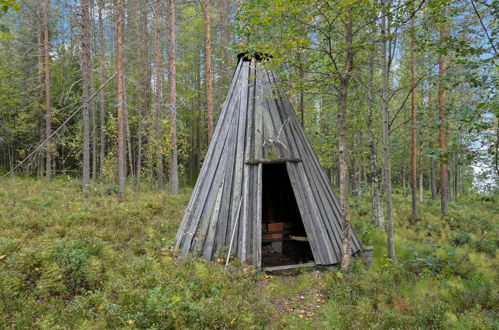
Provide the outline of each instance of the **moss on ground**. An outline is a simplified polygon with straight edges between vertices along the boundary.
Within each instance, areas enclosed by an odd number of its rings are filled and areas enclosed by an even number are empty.
[[[178,259],[172,247],[177,229],[191,191],[185,190],[178,196],[146,189],[139,195],[130,192],[124,203],[116,203],[115,188],[101,184],[94,185],[89,193],[81,193],[77,180],[56,178],[50,182],[26,178],[0,181],[0,328],[194,328],[428,328],[493,329],[499,327],[498,318],[498,210],[494,201],[468,197],[450,205],[449,217],[442,219],[439,215],[438,203],[428,200],[421,207],[421,220],[410,225],[410,200],[399,195],[395,196],[396,240],[399,264],[394,266],[386,257],[385,233],[370,222],[369,201],[365,198],[352,201],[352,218],[363,243],[375,247],[375,256],[372,268],[366,271],[358,261],[348,273],[305,271],[293,277],[269,276],[256,272],[250,267],[232,267],[227,271],[221,261],[212,263],[192,258]]]

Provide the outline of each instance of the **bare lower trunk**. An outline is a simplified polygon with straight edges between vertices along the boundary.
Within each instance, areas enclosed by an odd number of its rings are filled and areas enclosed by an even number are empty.
[[[89,40],[90,44],[90,55],[92,58],[90,68],[90,93],[92,96],[95,86],[95,77],[94,70],[96,66],[94,61],[96,44],[95,33],[95,19],[94,21],[95,14],[94,9],[95,5],[94,0],[89,1],[90,6],[89,15],[89,35],[91,39]],[[96,104],[94,100],[91,100],[89,105],[90,109],[92,125],[91,137],[92,161],[92,177],[92,181],[95,182],[97,177],[97,135],[97,127],[96,108]]]
[[[244,42],[242,34],[238,35],[237,44],[239,48],[239,50],[242,50],[243,45],[244,47]],[[243,0],[237,0],[237,10],[241,10],[243,5]],[[239,19],[237,23],[239,28],[239,31],[242,31],[242,27],[243,23],[241,19]]]
[[[414,36],[412,36],[411,41],[411,83],[412,87],[411,104],[411,121],[412,125],[411,132],[411,177],[412,217],[412,221],[415,222],[419,218],[417,200],[417,129],[416,131],[417,124],[417,114],[416,110],[417,106],[416,91],[416,56]],[[411,20],[411,28],[415,34],[415,17],[413,16]]]
[[[389,119],[389,53],[387,49],[387,19],[385,14],[381,20],[382,46],[382,82],[383,86],[382,99],[383,97],[382,103],[383,109],[382,113],[383,129],[383,158],[384,188],[386,207],[386,226],[387,236],[388,254],[393,263],[397,262],[395,251],[394,236],[394,230],[392,210],[392,187],[390,162]]]
[[[446,62],[446,58],[444,54],[440,54],[438,63],[439,65],[438,98],[439,115],[440,119],[439,138],[440,160],[440,184],[441,206],[441,212],[442,216],[446,216],[448,209],[448,190],[447,161],[445,157],[446,147],[446,125],[447,125],[445,97],[446,97],[445,90]],[[442,24],[440,28],[440,38],[443,40],[446,36],[445,24]]]
[[[341,269],[346,270],[350,264],[352,244],[351,239],[350,217],[349,213],[348,196],[348,159],[346,141],[345,137],[346,131],[346,113],[348,90],[348,86],[353,66],[353,59],[354,55],[352,47],[352,37],[353,39],[351,10],[347,8],[347,18],[344,26],[345,30],[346,53],[345,54],[345,71],[341,78],[340,85],[338,105],[338,123],[339,147],[340,205],[342,213],[342,230],[341,234],[342,242],[342,252]]]
[[[407,195],[407,190],[406,173],[406,166],[404,162],[402,172],[402,187],[403,197],[405,198]],[[404,152],[404,158],[406,157]]]
[[[90,169],[90,142],[89,99],[89,77],[90,71],[88,33],[88,4],[87,0],[81,0],[81,23],[82,33],[81,40],[82,62],[82,105],[83,127],[83,149],[82,172],[82,190],[87,191],[89,187]]]
[[[376,147],[373,127],[374,89],[374,65],[375,49],[371,48],[369,55],[369,65],[368,88],[368,116],[367,123],[368,129],[369,151],[368,155],[370,166],[370,171],[371,195],[372,199],[371,206],[371,220],[375,223],[384,228],[384,221],[382,222],[383,217],[379,217],[383,210],[383,207],[381,202],[379,177],[380,175],[378,167],[376,163]]]
[[[45,139],[44,124],[43,91],[43,74],[44,66],[43,62],[44,56],[43,41],[43,36],[42,11],[39,4],[37,7],[37,20],[36,24],[37,32],[37,76],[39,87],[39,109],[38,128],[39,140],[41,144]],[[44,153],[40,152],[39,151],[38,158],[37,174],[38,178],[42,177],[44,174],[44,164],[45,160],[44,157]]]
[[[163,117],[161,112],[162,104],[162,77],[161,70],[162,66],[161,55],[161,29],[160,25],[161,7],[161,1],[157,0],[154,5],[155,17],[154,16],[155,38],[155,54],[156,52],[155,64],[156,106],[155,136],[157,145],[156,149],[157,165],[156,164],[157,177],[160,190],[164,190],[164,176],[162,146],[163,135],[162,132],[162,119]]]
[[[137,13],[141,13],[137,20],[137,25],[136,30],[137,34],[136,39],[137,61],[137,76],[140,86],[140,93],[139,91],[140,102],[138,108],[137,153],[136,160],[136,190],[139,194],[141,191],[142,157],[143,125],[143,116],[148,111],[150,104],[150,82],[151,78],[150,71],[150,63],[148,53],[149,48],[148,46],[149,42],[147,30],[147,10],[145,4],[137,2],[136,6]]]
[[[116,12],[115,21],[116,19],[116,59],[117,81],[118,120],[118,168],[119,200],[122,201],[125,195],[126,181],[126,149],[125,140],[126,136],[125,127],[126,120],[125,115],[125,88],[124,84],[125,80],[124,73],[123,32],[123,15],[122,0],[115,0]]]
[[[424,174],[420,173],[419,178],[419,202],[422,203],[423,203],[423,196],[424,198],[423,191],[424,187],[423,186],[423,175]]]
[[[300,64],[299,71],[300,83],[301,85],[299,97],[299,110],[301,117],[301,124],[304,129],[305,127],[305,115],[304,94],[303,82],[304,78],[304,67],[303,69],[304,63],[304,57],[302,53],[298,53],[299,59],[299,66]]]
[[[100,128],[99,133],[100,138],[99,159],[99,176],[101,180],[104,179],[104,174],[105,146],[106,142],[105,129],[106,124],[105,121],[106,118],[105,113],[105,92],[102,87],[99,92],[99,107],[100,119],[99,124]],[[98,10],[99,32],[99,83],[102,84],[104,83],[104,70],[105,66],[104,47],[105,49],[104,33],[103,14],[104,0],[98,0],[99,12]]]
[[[179,191],[178,165],[177,160],[177,129],[176,106],[176,62],[175,45],[176,41],[175,28],[175,7],[174,0],[168,0],[167,4],[168,6],[168,38],[169,42],[168,47],[168,91],[168,104],[170,112],[170,120],[172,129],[170,138],[171,148],[170,171],[170,176],[171,190],[172,194],[177,195]]]
[[[45,170],[46,178],[50,178],[52,170],[52,144],[49,138],[52,133],[51,97],[50,69],[49,41],[49,20],[50,0],[45,0],[44,5],[44,48],[45,70],[45,138],[49,140],[45,143],[45,161],[46,159]]]
[[[212,84],[213,78],[212,65],[211,30],[211,0],[204,0],[204,7],[205,29],[205,64],[206,84],[207,120],[208,138],[208,142],[210,142],[213,134],[214,123],[213,118],[213,88]]]

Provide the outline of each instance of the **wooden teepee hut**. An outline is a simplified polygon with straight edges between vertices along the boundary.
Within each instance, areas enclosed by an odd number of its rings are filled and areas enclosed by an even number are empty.
[[[288,99],[275,88],[276,75],[265,67],[262,56],[255,54],[241,54],[211,142],[200,173],[178,233],[176,245],[182,256],[192,253],[210,260],[217,256],[235,255],[244,263],[253,264],[259,268],[263,266],[310,263],[321,265],[337,264],[341,259],[341,216],[339,204],[328,179],[320,165]],[[352,232],[352,254],[361,250],[361,245],[354,231]]]

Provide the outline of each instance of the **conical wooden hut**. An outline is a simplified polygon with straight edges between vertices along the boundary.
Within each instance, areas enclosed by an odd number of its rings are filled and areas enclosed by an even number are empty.
[[[177,236],[176,246],[184,256],[190,253],[212,260],[217,256],[233,255],[244,263],[253,264],[259,268],[268,266],[310,263],[321,265],[332,265],[341,261],[341,219],[340,206],[329,181],[318,160],[308,140],[288,99],[275,88],[276,77],[273,71],[266,69],[263,58],[257,54],[241,54],[211,142]],[[352,254],[361,249],[361,245],[354,231],[352,237]]]

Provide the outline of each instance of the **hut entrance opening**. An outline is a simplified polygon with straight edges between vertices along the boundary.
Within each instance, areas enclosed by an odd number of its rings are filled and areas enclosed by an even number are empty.
[[[262,267],[300,264],[314,261],[313,256],[296,200],[285,163],[279,164],[262,164]]]

